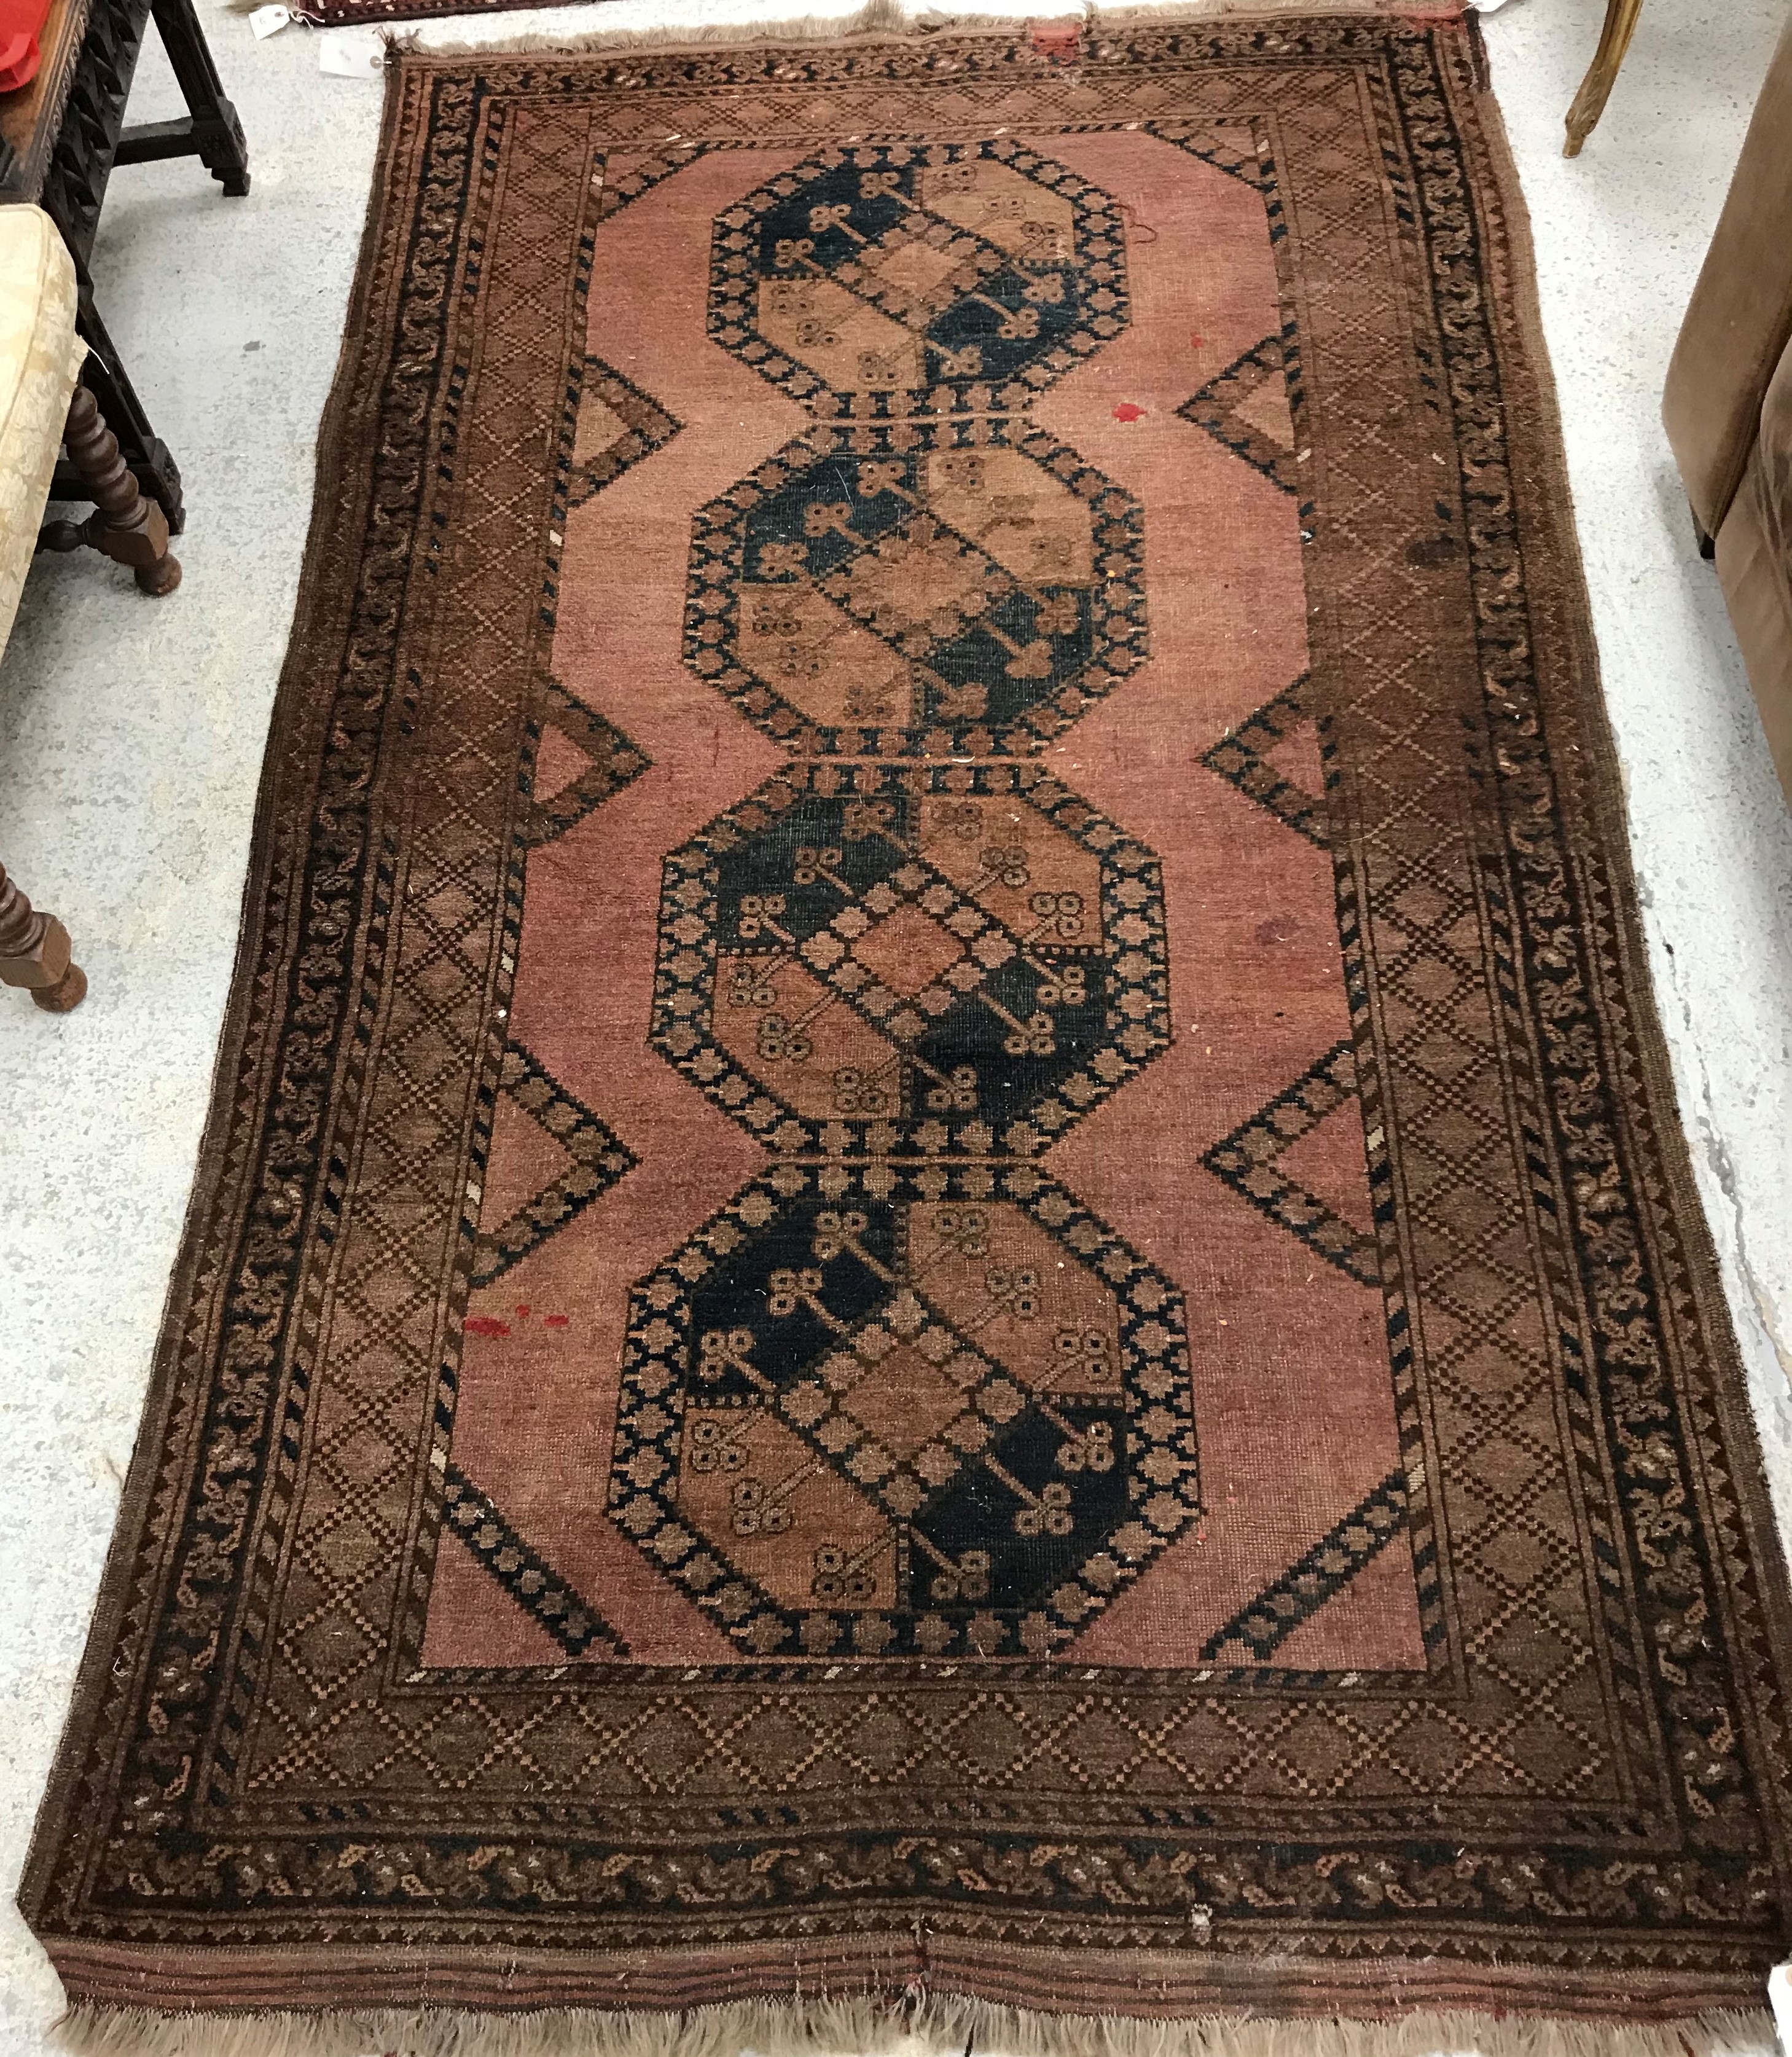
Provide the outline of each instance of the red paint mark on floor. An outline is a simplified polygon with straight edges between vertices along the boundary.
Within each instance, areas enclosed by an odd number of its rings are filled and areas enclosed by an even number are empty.
[[[1131,422],[1140,418],[1147,410],[1137,404],[1128,402],[1116,406],[1112,411],[1114,418],[1124,422]]]
[[[468,1317],[464,1325],[467,1332],[477,1335],[493,1337],[508,1337],[511,1332],[509,1325],[499,1318],[490,1316],[476,1315]]]

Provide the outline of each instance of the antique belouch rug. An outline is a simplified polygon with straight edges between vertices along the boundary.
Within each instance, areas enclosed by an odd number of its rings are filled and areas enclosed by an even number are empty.
[[[269,763],[216,1101],[154,1385],[74,1717],[42,1821],[23,1903],[74,2000],[97,2008],[571,2007],[676,2048],[682,2009],[782,2000],[785,2025],[1003,2019],[1044,2051],[1149,2020],[1476,2009],[1636,2024],[1752,2004],[1789,1940],[1782,1585],[1741,1383],[1652,1019],[1514,183],[1465,25],[1361,17],[1137,29],[1054,59],[1024,34],[645,56],[399,63]]]

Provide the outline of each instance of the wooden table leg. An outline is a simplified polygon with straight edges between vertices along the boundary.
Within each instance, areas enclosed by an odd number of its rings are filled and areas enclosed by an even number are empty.
[[[153,15],[168,59],[189,110],[188,117],[171,121],[134,125],[122,130],[113,161],[120,165],[157,161],[179,155],[197,154],[228,196],[246,196],[250,187],[246,140],[232,103],[224,94],[222,84],[191,0],[153,0]]]
[[[0,983],[29,989],[36,1005],[48,1012],[68,1012],[79,1004],[88,989],[85,975],[72,961],[70,941],[62,923],[54,917],[37,911],[0,865]]]
[[[1642,0],[1609,0],[1597,51],[1567,115],[1564,156],[1578,157],[1587,138],[1600,119],[1628,47],[1640,12]]]
[[[85,384],[78,384],[69,406],[64,439],[70,466],[95,504],[95,512],[81,525],[60,521],[47,524],[40,533],[38,547],[65,552],[85,545],[132,569],[139,589],[153,596],[165,596],[179,585],[182,569],[168,549],[169,525],[160,506],[142,496],[137,478],[122,461],[118,442],[105,423],[93,394]]]
[[[89,347],[81,374],[82,382],[93,392],[104,419],[119,441],[123,455],[143,492],[155,500],[166,514],[171,533],[180,533],[185,520],[179,467],[165,443],[157,437],[93,303],[92,292],[77,260],[77,276],[81,280],[77,333]],[[86,498],[86,489],[71,466],[59,464],[50,497],[56,500]]]

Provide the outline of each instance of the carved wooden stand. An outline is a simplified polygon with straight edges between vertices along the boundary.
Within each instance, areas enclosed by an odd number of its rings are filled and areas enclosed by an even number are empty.
[[[0,867],[0,983],[29,989],[37,1006],[48,1012],[65,1013],[79,1005],[87,989],[86,975],[72,961],[70,940],[58,918],[34,910],[29,900]]]
[[[36,200],[54,220],[75,262],[78,299],[77,328],[89,353],[82,374],[144,494],[161,505],[172,533],[180,533],[184,519],[179,468],[155,431],[97,306],[89,261],[107,186],[114,168],[184,156],[196,156],[228,196],[247,194],[251,178],[241,123],[224,91],[192,0],[51,0],[43,34],[44,68],[30,87],[0,97],[0,201]],[[127,126],[124,119],[133,75],[152,16],[188,111],[178,119]],[[59,466],[51,497],[61,501],[85,498],[86,488],[75,466]]]
[[[251,189],[247,147],[240,120],[223,87],[192,0],[90,0],[87,29],[63,124],[39,202],[57,223],[75,260],[79,297],[77,331],[90,351],[84,373],[145,492],[163,508],[172,533],[180,533],[184,521],[179,468],[166,445],[157,436],[97,307],[89,261],[111,169],[185,155],[197,156],[227,196],[242,197]],[[151,14],[189,113],[175,121],[126,127],[123,120],[135,68]],[[70,472],[57,476],[53,498],[82,497],[79,481]]]
[[[102,418],[94,394],[81,384],[71,400],[64,442],[70,466],[95,503],[95,512],[80,525],[61,520],[47,524],[39,534],[38,547],[65,553],[85,545],[133,569],[139,589],[157,597],[170,593],[180,583],[181,567],[168,550],[168,522],[162,508],[143,497],[137,478],[123,462],[118,442]]]

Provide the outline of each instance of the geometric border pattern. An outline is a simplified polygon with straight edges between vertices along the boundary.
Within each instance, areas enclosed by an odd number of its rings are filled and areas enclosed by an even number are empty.
[[[1389,541],[1400,469],[1335,464],[1327,523],[1355,521],[1346,586],[1321,538],[1309,575],[1340,612],[1322,665],[1337,667],[1355,890],[1407,938],[1395,981],[1450,961],[1483,973],[1511,1092],[1509,1163],[1490,1154],[1472,1199],[1486,1221],[1411,1284],[1410,1344],[1439,1438],[1434,1461],[1473,1465],[1493,1448],[1510,1468],[1502,1519],[1536,1523],[1540,1485],[1580,1496],[1586,1644],[1551,1690],[1606,1694],[1585,1725],[1585,1753],[1556,1786],[1526,1768],[1525,1738],[1548,1716],[1500,1655],[1510,1623],[1536,1623],[1548,1591],[1508,1561],[1512,1589],[1446,1586],[1465,1629],[1461,1667],[1393,1703],[1355,1682],[1043,1684],[1016,1717],[1021,1769],[947,1843],[936,1813],[911,1837],[922,1785],[960,1780],[987,1683],[963,1666],[873,1706],[763,1686],[751,1803],[720,1821],[685,1796],[639,1803],[664,1841],[622,1841],[603,1815],[565,1810],[579,1896],[549,1905],[415,1790],[367,1792],[354,1768],[396,1751],[421,1765],[426,1741],[462,1766],[451,1802],[521,1836],[540,1830],[541,1782],[517,1785],[513,1751],[535,1718],[462,1688],[386,1691],[374,1646],[328,1718],[302,1734],[280,1729],[285,1662],[268,1629],[288,1594],[268,1568],[300,1528],[296,1465],[346,1390],[422,1469],[446,1437],[457,1338],[442,1344],[406,1279],[420,1273],[418,1151],[383,1182],[338,1146],[366,1132],[391,1149],[380,1078],[356,1056],[392,1006],[380,1062],[452,1092],[428,1039],[446,1036],[458,1059],[486,1026],[466,997],[486,961],[476,919],[426,937],[421,896],[445,874],[490,898],[513,794],[494,802],[475,754],[512,734],[525,687],[483,668],[441,682],[433,715],[470,745],[452,792],[424,794],[408,886],[383,830],[384,738],[410,733],[425,650],[402,601],[456,466],[478,477],[488,391],[452,427],[434,401],[463,376],[458,325],[475,296],[455,238],[460,209],[478,224],[517,192],[546,255],[506,225],[505,260],[533,280],[577,279],[579,219],[553,245],[557,194],[589,179],[589,129],[561,122],[572,163],[529,184],[529,151],[545,154],[520,86],[589,106],[626,79],[747,125],[779,94],[825,87],[846,109],[910,88],[1049,93],[1057,89],[1025,45],[971,38],[800,53],[788,80],[755,53],[400,71],[395,145],[422,179],[383,195],[385,262],[408,251],[389,311],[376,296],[352,335],[338,434],[324,452],[343,496],[310,579],[264,812],[255,902],[147,1431],[128,1490],[93,1644],[23,1894],[73,1995],[190,2004],[191,1981],[261,1976],[296,2004],[353,1936],[418,1936],[458,1950],[467,1991],[513,1996],[519,1961],[560,1948],[570,1925],[679,2005],[825,1970],[881,1985],[894,1966],[1012,1992],[1007,1937],[1055,1950],[1061,1996],[1195,2013],[1245,1996],[1348,2010],[1366,1997],[1398,2006],[1536,2004],[1609,2019],[1753,2004],[1786,1937],[1782,1581],[1731,1347],[1640,969],[1620,802],[1572,568],[1570,520],[1507,218],[1515,189],[1485,134],[1468,32],[1453,25],[1360,19],[1131,31],[1081,68],[1115,123],[1152,94],[1270,105],[1299,149],[1366,146],[1326,231],[1340,248],[1388,246],[1455,494],[1473,488],[1475,513],[1453,575],[1480,668],[1413,648],[1390,593],[1438,573],[1405,555],[1413,528]],[[906,1723],[907,1792],[877,1793],[866,1872],[926,1910],[926,1957],[848,1901],[842,1875],[788,1855],[815,1819],[811,1782],[846,1776],[862,1724]],[[1495,1059],[1421,995],[1411,1028],[1380,1045],[1405,1162],[1444,1179],[1425,1204],[1446,1221],[1453,1123]],[[750,1667],[692,1680],[605,1681],[659,1751],[632,1790],[665,1793],[668,1746],[698,1766],[747,1747],[721,1723]],[[1283,1775],[1284,1738],[1330,1729],[1410,1772],[1415,1789],[1354,1806],[1347,1793],[1275,1788],[1312,1820],[1310,1841],[1265,1844],[1264,1783]],[[1503,1276],[1498,1321],[1540,1306],[1544,1341],[1520,1353],[1527,1383],[1495,1399],[1479,1365],[1501,1346],[1468,1323],[1481,1271],[1499,1262],[1500,1208],[1525,1208],[1548,1274]],[[1338,327],[1309,354],[1327,404],[1359,412],[1378,398],[1368,331]],[[1097,1797],[1022,1873],[1040,1766],[1075,1764]],[[443,516],[444,570],[475,557],[483,595],[508,532],[489,509]],[[383,1362],[356,1331],[371,1282],[402,1310]],[[1141,1937],[1152,1950],[1157,2001],[1141,2002],[1131,1968]],[[379,1952],[380,1998],[417,1988]],[[1134,1746],[1112,1749],[1111,1709],[1140,1725]],[[320,1315],[335,1266],[347,1286],[327,1330]],[[1450,774],[1414,799],[1427,751]]]

